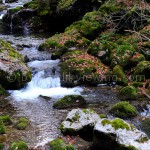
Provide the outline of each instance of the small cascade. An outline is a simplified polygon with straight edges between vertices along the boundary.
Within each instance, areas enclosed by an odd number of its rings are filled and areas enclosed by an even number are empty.
[[[6,0],[2,0],[2,3],[5,4],[6,2]]]
[[[12,33],[13,29],[13,22],[14,14],[11,15],[10,28],[10,33]]]
[[[22,23],[23,29],[23,34],[25,35],[29,35],[30,33],[30,29],[29,29],[27,24],[24,22]]]
[[[42,56],[41,52],[38,51],[36,46],[31,48],[25,49],[25,53],[29,55],[27,56],[31,56],[29,60],[28,66],[32,69],[33,75],[32,79],[27,85],[24,89],[14,91],[10,91],[12,96],[14,99],[15,100],[23,101],[26,100],[38,100],[38,97],[41,96],[45,96],[53,98],[58,98],[62,97],[66,95],[75,94],[79,95],[83,90],[81,87],[69,88],[67,88],[61,87],[61,84],[59,70],[59,64],[60,60],[49,60],[49,56],[44,58],[47,60],[41,60],[40,56]],[[35,60],[33,62],[33,58],[35,58],[35,57],[34,53],[39,56],[39,60]],[[48,56],[46,53],[46,55],[43,54],[44,56]],[[48,58],[48,60],[46,59],[47,58]],[[32,55],[31,53],[32,51]],[[37,55],[36,58],[37,59]]]

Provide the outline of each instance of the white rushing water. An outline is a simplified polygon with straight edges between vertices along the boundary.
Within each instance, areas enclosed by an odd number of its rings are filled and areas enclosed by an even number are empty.
[[[26,87],[20,90],[10,91],[10,92],[12,96],[15,100],[31,100],[31,99],[35,100],[40,96],[45,96],[53,98],[58,98],[68,95],[74,94],[78,95],[84,90],[80,87],[70,88],[61,87],[61,84],[59,74],[57,70],[57,68],[59,64],[60,61],[58,60],[45,60],[41,61],[35,60],[36,61],[29,62],[28,65],[31,69],[32,67],[34,73],[33,74],[32,80],[28,83]]]

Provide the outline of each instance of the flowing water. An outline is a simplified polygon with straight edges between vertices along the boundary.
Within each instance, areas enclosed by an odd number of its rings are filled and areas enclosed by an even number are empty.
[[[12,130],[8,137],[11,142],[12,138],[16,140],[21,138],[23,140],[27,142],[29,146],[34,147],[45,144],[53,139],[58,137],[60,134],[59,127],[60,123],[65,116],[67,111],[65,110],[60,111],[52,109],[53,102],[62,97],[66,95],[73,94],[79,94],[84,90],[80,87],[68,88],[61,87],[60,81],[59,66],[60,60],[51,60],[51,55],[47,52],[42,52],[38,51],[38,47],[40,43],[42,43],[45,39],[42,37],[36,37],[29,34],[28,30],[25,25],[25,31],[23,35],[17,36],[12,34],[8,35],[0,35],[0,39],[1,38],[11,43],[14,48],[19,50],[18,51],[23,57],[27,57],[29,62],[27,64],[32,70],[32,80],[22,89],[13,91],[9,91],[10,95],[6,100],[11,104],[14,110],[12,117],[15,118],[23,116],[29,119],[31,123],[29,128],[25,131],[20,132],[15,130]],[[20,2],[10,4],[6,4],[8,7],[8,9],[23,5],[24,1],[18,1]],[[6,12],[6,10],[1,13],[0,20],[7,11]],[[14,28],[13,27],[10,23],[10,28]]]
[[[14,140],[21,139],[27,142],[30,147],[36,147],[42,145],[44,145],[48,142],[56,138],[61,135],[59,128],[60,123],[65,117],[68,111],[69,110],[55,110],[52,106],[54,102],[65,95],[74,94],[78,95],[82,93],[85,98],[89,104],[87,105],[89,106],[102,111],[98,113],[105,113],[105,109],[103,112],[103,108],[109,107],[110,103],[113,104],[120,100],[117,97],[113,88],[105,86],[94,88],[90,87],[85,89],[81,87],[69,88],[61,87],[60,78],[60,69],[59,65],[61,60],[51,60],[51,54],[47,52],[42,52],[38,51],[38,47],[41,43],[45,41],[44,36],[38,35],[34,36],[29,34],[29,29],[25,26],[24,34],[19,36],[13,35],[14,34],[4,35],[0,34],[0,38],[1,38],[11,43],[14,48],[18,50],[18,51],[23,57],[27,57],[28,61],[27,65],[32,69],[32,80],[22,89],[13,91],[9,91],[10,96],[5,99],[9,104],[5,111],[5,114],[10,111],[12,113],[9,113],[13,118],[24,117],[28,118],[30,121],[30,126],[24,131],[12,130],[12,128],[10,129],[11,131],[8,135],[8,143]],[[23,0],[18,2],[7,4],[9,3],[5,3],[8,9],[13,8],[17,6],[21,6],[29,0]],[[5,10],[0,13],[0,20],[6,14],[7,10]],[[146,115],[150,112],[145,110]],[[14,28],[13,27],[10,23],[10,28]]]

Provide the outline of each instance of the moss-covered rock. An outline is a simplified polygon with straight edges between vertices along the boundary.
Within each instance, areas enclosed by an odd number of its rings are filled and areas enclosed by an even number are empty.
[[[119,85],[123,85],[124,86],[128,85],[128,80],[126,76],[123,71],[122,67],[118,65],[116,65],[113,69],[113,78],[112,78],[114,82],[115,82]]]
[[[66,96],[54,103],[53,107],[59,109],[61,109],[73,107],[79,107],[84,105],[85,104],[85,100],[82,96],[78,95],[69,95],[67,96]]]
[[[101,63],[101,61],[97,58],[88,54],[84,51],[72,51],[74,52],[69,52],[64,55],[61,60],[62,61],[61,66],[61,77],[62,85],[69,86],[73,86],[83,84],[89,84],[93,85],[106,82],[110,79],[110,72],[109,67],[108,67]]]
[[[131,86],[133,86],[137,88],[139,87],[143,87],[143,83],[139,82],[133,82],[132,81]]]
[[[121,119],[118,118],[113,120],[112,121],[107,119],[105,119],[101,122],[103,126],[107,125],[111,125],[115,130],[122,129],[124,129],[129,130],[130,128],[128,124],[126,123]]]
[[[111,56],[111,66],[114,66],[118,64],[124,68],[129,66],[130,64],[130,60],[134,54],[135,53],[135,49],[133,48],[134,47],[128,44],[123,44],[125,45],[118,45],[113,51],[112,49]]]
[[[65,141],[59,138],[57,139],[56,139],[50,142],[50,149],[53,150],[75,150],[75,148],[70,144],[66,144]]]
[[[61,132],[65,135],[77,135],[82,133],[82,135],[85,134],[83,135],[91,136],[93,132],[93,128],[95,124],[100,118],[98,114],[96,114],[96,112],[91,109],[74,109],[70,112],[69,112],[65,120],[65,121],[62,122],[60,126]]]
[[[0,143],[0,150],[4,150],[4,144],[2,143]]]
[[[119,102],[114,105],[110,110],[110,112],[114,114],[116,116],[122,118],[127,118],[136,116],[138,113],[135,107],[129,104],[129,102],[123,101],[121,102]]]
[[[10,146],[9,150],[27,150],[28,148],[27,144],[26,143],[22,141],[17,141],[19,142],[13,142]]]
[[[12,119],[8,116],[0,116],[0,118],[4,124],[4,125],[8,125],[12,124]]]
[[[81,35],[89,39],[93,39],[97,36],[98,36],[100,32],[101,32],[104,27],[104,25],[101,15],[101,13],[97,11],[92,11],[94,12],[90,12],[84,15],[83,19],[79,21],[75,22],[70,26],[65,29],[65,31],[67,31],[71,29],[76,29],[80,34],[81,32]]]
[[[113,145],[113,149],[116,150],[134,150],[143,149],[143,147],[146,143],[146,148],[149,146],[150,142],[150,141],[146,134],[136,129],[135,126],[132,125],[128,123],[121,119],[115,118],[117,119],[112,120],[104,119],[99,120],[96,124],[94,128],[94,136],[93,145],[94,149],[104,149],[111,150]]]
[[[137,98],[138,94],[137,93],[137,89],[133,86],[127,86],[125,87],[120,90],[120,94],[124,96],[125,98],[129,100],[133,100]]]
[[[145,59],[144,55],[139,53],[135,53],[133,57],[131,58],[131,62],[133,66],[136,66],[139,62],[144,61],[145,61]]]
[[[3,134],[7,133],[6,132],[6,129],[4,125],[5,124],[0,124],[0,135]]]
[[[25,130],[27,128],[29,124],[29,120],[25,118],[21,117],[22,118],[19,118],[18,122],[16,124],[16,128],[19,130]]]
[[[0,54],[1,52],[0,59],[0,78],[1,79],[0,84],[5,88],[10,89],[19,88],[23,86],[28,82],[31,80],[31,72],[30,70],[23,61],[23,59],[19,53],[14,50],[10,44],[0,39]]]
[[[149,79],[150,75],[149,77],[150,73],[150,62],[148,61],[142,61],[140,62],[139,62],[135,68],[134,75],[137,76],[139,75],[145,79]]]
[[[68,49],[72,47],[83,48],[87,47],[89,45],[90,41],[85,38],[81,36],[81,34],[77,32],[78,31],[73,29],[68,31],[67,31],[64,33],[60,34],[56,34],[48,39],[47,41],[40,45],[39,50],[47,50],[51,52],[52,54],[52,58],[55,59],[60,58],[60,56],[62,56]]]

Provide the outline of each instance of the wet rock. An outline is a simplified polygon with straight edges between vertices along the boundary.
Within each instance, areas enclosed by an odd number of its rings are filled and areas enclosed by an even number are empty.
[[[128,118],[137,116],[138,113],[135,107],[130,104],[128,103],[130,102],[123,101],[121,102],[119,102],[114,105],[110,110],[111,113],[118,117],[123,118]]]
[[[20,54],[15,51],[11,46],[11,45],[6,42],[2,40],[0,40],[1,51],[0,58],[0,72],[1,84],[4,88],[9,89],[19,88],[23,86],[25,84],[31,80],[31,72],[29,68],[24,63],[22,58]]]
[[[99,59],[93,56],[88,54],[84,51],[71,51],[73,52],[69,52],[64,55],[63,56],[61,60],[62,61],[61,66],[61,82],[63,86],[74,86],[84,84],[95,85],[108,82],[109,79],[110,81],[110,72],[109,67],[105,66]]]
[[[74,107],[79,107],[84,105],[85,104],[85,100],[82,96],[78,95],[69,95],[67,96],[66,96],[54,103],[53,107],[58,109],[62,109]]]
[[[70,112],[69,112],[65,120],[65,121],[62,122],[60,126],[61,132],[66,135],[73,135],[71,134],[76,135],[81,134],[81,133],[85,135],[90,136],[92,134],[93,130],[93,128],[98,119],[100,118],[99,115],[96,114],[93,110],[89,109],[74,109]],[[87,135],[88,134],[90,135]]]
[[[125,150],[148,150],[148,148],[150,145],[150,141],[146,135],[146,134],[136,129],[133,125],[129,124],[121,119],[107,120],[109,119],[102,119],[97,122],[94,128],[94,135],[93,148],[98,149],[112,150],[112,146],[114,150],[124,149]]]

